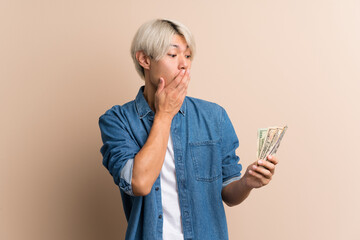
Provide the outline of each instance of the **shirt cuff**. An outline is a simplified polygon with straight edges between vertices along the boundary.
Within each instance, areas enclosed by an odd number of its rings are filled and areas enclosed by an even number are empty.
[[[120,189],[124,191],[127,194],[131,196],[134,196],[132,189],[131,183],[133,167],[133,160],[135,159],[128,159],[124,166],[120,172],[120,181],[119,185]]]
[[[222,184],[222,188],[223,188],[229,184],[240,179],[241,177],[242,176],[238,176],[234,177],[223,182]]]

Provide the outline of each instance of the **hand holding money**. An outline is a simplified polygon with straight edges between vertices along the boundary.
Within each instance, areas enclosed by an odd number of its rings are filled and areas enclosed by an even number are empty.
[[[245,174],[243,178],[246,185],[250,188],[259,188],[266,185],[270,182],[275,171],[275,166],[277,165],[278,161],[277,157],[273,156],[277,151],[280,145],[280,143],[287,129],[287,126],[283,127],[274,127],[259,129],[258,132],[257,157],[257,161],[249,165]]]
[[[280,143],[288,127],[286,126],[284,127],[277,127],[263,128],[258,130],[257,153],[257,158],[260,159],[266,159],[267,156],[275,154],[280,145]]]

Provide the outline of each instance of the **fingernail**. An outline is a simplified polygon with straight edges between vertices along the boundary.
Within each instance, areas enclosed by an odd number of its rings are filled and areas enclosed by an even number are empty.
[[[268,159],[272,159],[272,156],[270,155],[269,154]]]
[[[259,159],[258,164],[262,164],[263,163],[261,159],[260,161]]]

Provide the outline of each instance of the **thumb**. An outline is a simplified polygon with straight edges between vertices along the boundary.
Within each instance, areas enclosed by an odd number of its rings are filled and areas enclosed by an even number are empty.
[[[165,85],[165,81],[161,76],[159,83],[158,84],[157,91],[158,93],[162,91],[164,89]]]

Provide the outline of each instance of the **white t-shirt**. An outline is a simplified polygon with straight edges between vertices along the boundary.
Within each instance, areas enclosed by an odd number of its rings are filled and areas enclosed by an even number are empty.
[[[161,193],[163,212],[163,240],[184,240],[183,233],[179,201],[177,184],[175,170],[175,163],[173,147],[173,143],[170,134],[164,162],[160,173]]]

